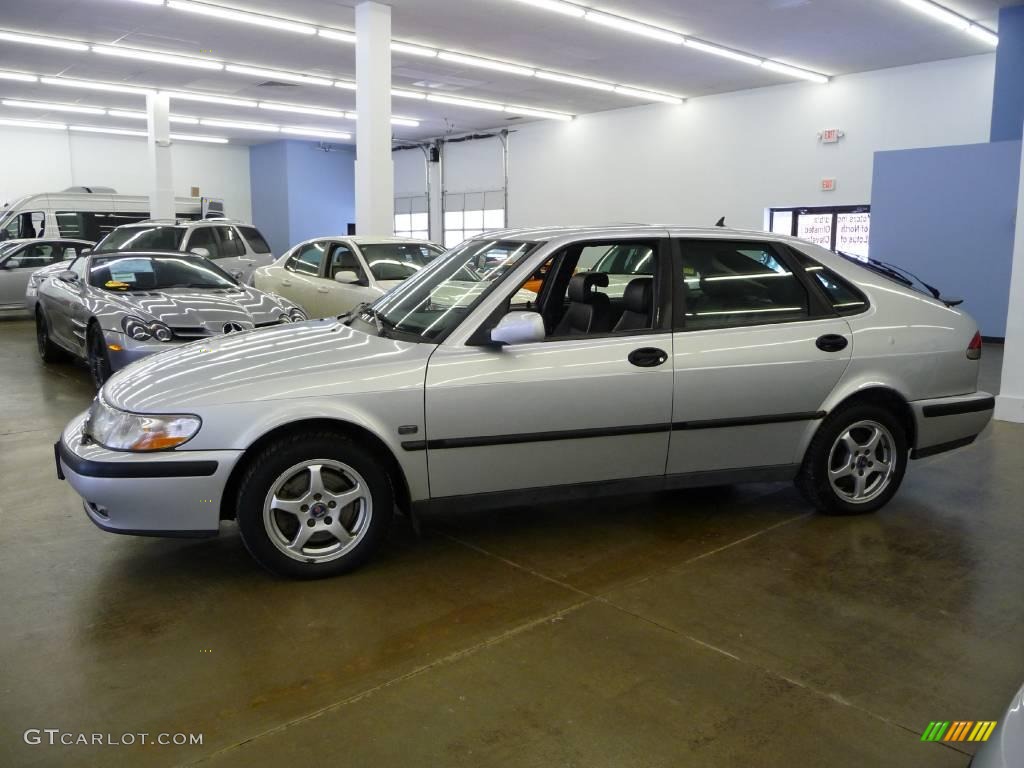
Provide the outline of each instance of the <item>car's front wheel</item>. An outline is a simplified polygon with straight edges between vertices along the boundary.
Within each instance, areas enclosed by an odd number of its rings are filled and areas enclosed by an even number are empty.
[[[885,505],[898,490],[905,472],[908,456],[908,442],[903,424],[890,410],[877,405],[863,403],[845,406],[832,413],[820,427],[809,447],[796,482],[803,495],[821,512],[834,515],[851,515],[875,511]]]
[[[250,554],[263,566],[277,575],[303,579],[322,578],[353,570],[364,563],[386,537],[393,511],[394,497],[389,476],[371,452],[365,451],[346,436],[328,430],[288,436],[267,446],[251,462],[240,483],[236,512],[241,537]]]
[[[91,326],[87,334],[87,363],[91,377],[96,388],[100,389],[113,373],[106,347],[106,342],[102,331],[97,326]]]

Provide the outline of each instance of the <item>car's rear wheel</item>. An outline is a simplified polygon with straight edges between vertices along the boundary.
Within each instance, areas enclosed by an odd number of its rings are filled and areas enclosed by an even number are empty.
[[[92,380],[97,389],[101,388],[113,373],[107,352],[106,343],[102,331],[94,325],[89,328],[87,335],[87,362]]]
[[[275,574],[292,578],[311,579],[336,575],[358,568],[372,555],[386,536],[393,513],[394,497],[389,475],[373,455],[342,434],[321,431],[288,436],[266,447],[254,458],[241,481],[235,514],[245,547],[260,564]]]
[[[49,333],[49,324],[42,310],[36,312],[36,331],[37,349],[41,360],[45,363],[52,363],[62,360],[65,356],[63,352],[52,340]]]
[[[898,490],[905,472],[908,456],[908,444],[905,429],[900,419],[887,409],[877,405],[863,403],[842,407],[827,418],[810,444],[796,482],[803,495],[821,512],[834,515],[851,515],[875,511],[885,505]]]

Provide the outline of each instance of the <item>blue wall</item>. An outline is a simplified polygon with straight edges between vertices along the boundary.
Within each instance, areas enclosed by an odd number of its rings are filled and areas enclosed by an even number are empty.
[[[319,151],[317,143],[288,140],[250,147],[250,175],[253,222],[264,234],[277,256],[295,244],[311,237],[345,234],[349,222],[354,222],[354,151],[342,147],[330,152]]]
[[[876,153],[874,160],[870,256],[907,268],[948,295],[965,298],[964,308],[977,320],[984,336],[1005,336],[1021,151],[1021,141],[1005,141],[996,143],[894,151]]]
[[[1024,121],[1024,5],[1002,8],[999,15],[999,45],[997,49],[991,129],[991,141],[1021,140]]]

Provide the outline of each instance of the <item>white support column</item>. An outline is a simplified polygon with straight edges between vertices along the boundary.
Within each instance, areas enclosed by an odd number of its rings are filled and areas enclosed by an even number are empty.
[[[176,214],[172,170],[169,113],[169,97],[164,94],[149,93],[146,98],[147,124],[151,178],[150,205],[150,216],[154,218],[174,218]]]
[[[1016,225],[1011,272],[1008,311],[1000,392],[996,400],[995,419],[1024,423],[1024,154],[1021,156],[1021,174],[1018,193]]]
[[[355,184],[356,227],[358,235],[391,236],[394,228],[394,175],[391,153],[391,8],[369,0],[357,4],[355,9],[356,45],[356,100],[357,110]]]
[[[427,172],[428,177],[429,210],[430,214],[429,221],[430,238],[436,243],[443,244],[444,240],[443,215],[443,174],[442,169],[443,157],[439,157],[439,162],[428,162]]]

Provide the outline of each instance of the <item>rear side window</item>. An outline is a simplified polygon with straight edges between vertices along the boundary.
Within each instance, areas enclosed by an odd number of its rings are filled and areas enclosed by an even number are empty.
[[[750,241],[693,240],[681,242],[685,316],[683,325],[686,330],[698,330],[804,320],[809,317],[809,298],[801,281],[769,245]]]
[[[58,211],[56,215],[60,236],[65,237],[88,240],[97,242],[121,225],[134,223],[149,217],[145,214],[102,212]]]
[[[190,251],[195,248],[205,248],[209,253],[209,258],[217,260],[224,257],[220,248],[220,244],[215,236],[213,227],[200,227],[193,230],[190,236],[187,246]]]
[[[250,226],[239,226],[238,229],[254,252],[260,254],[267,254],[271,253],[271,249],[269,245],[257,228]]]
[[[222,258],[236,257],[245,255],[245,248],[238,234],[233,227],[222,226],[216,228],[220,243],[220,254]]]
[[[312,276],[319,276],[325,253],[325,248],[323,242],[314,242],[301,247],[285,264],[285,268],[291,271]]]
[[[797,252],[797,259],[804,270],[822,288],[835,312],[841,315],[858,314],[869,307],[866,297],[848,281],[804,254]]]

